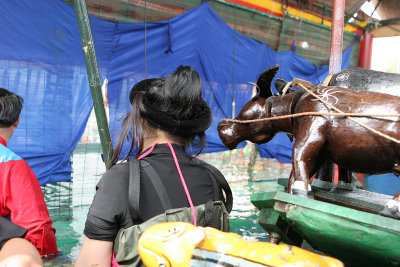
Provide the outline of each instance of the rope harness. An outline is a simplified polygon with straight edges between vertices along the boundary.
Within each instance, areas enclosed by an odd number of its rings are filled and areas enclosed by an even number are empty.
[[[353,113],[346,113],[337,108],[326,101],[317,95],[313,93],[310,89],[315,88],[315,85],[307,81],[295,78],[290,82],[286,84],[282,91],[282,95],[285,95],[288,89],[291,85],[293,86],[302,88],[320,101],[339,113],[334,113],[330,112],[326,113],[320,112],[305,112],[287,115],[283,115],[274,117],[264,118],[259,119],[247,120],[226,119],[226,121],[236,123],[250,123],[255,122],[275,120],[291,118],[305,116],[327,116],[346,117],[356,123],[360,125],[370,131],[378,135],[394,142],[400,144],[400,140],[385,134],[377,130],[372,128],[365,124],[351,117],[371,117],[375,118],[392,117],[400,117],[400,114],[375,114]],[[331,77],[328,76],[326,80],[330,80]],[[325,82],[322,84],[326,84],[326,81]]]

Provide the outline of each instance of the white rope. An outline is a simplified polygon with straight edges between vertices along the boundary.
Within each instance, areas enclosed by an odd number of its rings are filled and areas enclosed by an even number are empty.
[[[353,121],[374,133],[385,138],[394,142],[400,144],[400,140],[392,137],[381,132],[377,130],[372,128],[365,124],[349,116],[348,120],[349,119]],[[333,109],[338,112],[342,114],[345,113],[332,105],[318,96],[301,84],[300,85],[301,87],[319,100]],[[395,114],[398,115],[400,114]]]
[[[279,116],[259,119],[249,120],[244,120],[226,119],[226,121],[236,123],[248,123],[264,121],[290,118],[304,116],[331,116],[346,117],[356,123],[360,125],[370,131],[378,135],[394,142],[400,144],[400,140],[385,134],[377,130],[372,128],[365,124],[351,117],[374,117],[372,118],[381,117],[400,117],[400,114],[375,114],[353,113],[345,113],[318,96],[309,89],[315,87],[312,83],[299,79],[294,79],[287,84],[284,88],[282,92],[286,93],[288,87],[292,84],[297,87],[299,86],[305,90],[320,101],[339,113],[330,113],[316,112],[306,112]],[[324,83],[331,78],[328,76]],[[305,85],[303,84],[305,81]]]

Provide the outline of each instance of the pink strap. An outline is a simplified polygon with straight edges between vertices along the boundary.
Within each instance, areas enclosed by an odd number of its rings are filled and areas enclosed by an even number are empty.
[[[145,157],[151,153],[156,145],[160,143],[154,143],[156,144],[152,144],[154,145],[147,151],[138,157],[138,161],[139,160]]]
[[[175,152],[171,144],[172,143],[167,143],[168,147],[169,147],[171,152],[177,169],[183,186],[192,212],[193,218],[193,223],[196,227],[197,226],[197,222],[195,210],[194,206],[191,199],[189,191],[186,184],[179,165]],[[145,157],[150,154],[158,143],[155,143],[150,149],[143,154],[138,157],[138,161],[139,160]]]
[[[177,159],[176,155],[172,146],[171,143],[167,143],[171,151],[175,164],[177,169],[183,186],[188,200],[189,202],[193,217],[193,222],[194,226],[197,226],[197,221],[196,216],[195,209],[193,204],[187,187],[183,176]]]
[[[114,252],[113,250],[112,257],[111,266],[114,267],[120,267],[120,266],[116,260],[115,257]]]

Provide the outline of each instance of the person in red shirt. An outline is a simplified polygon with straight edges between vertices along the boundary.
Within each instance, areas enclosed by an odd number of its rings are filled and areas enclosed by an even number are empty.
[[[20,122],[20,114],[23,103],[23,98],[5,89],[0,88],[0,216],[8,219],[23,228],[27,229],[27,233],[25,239],[31,242],[38,250],[42,257],[50,258],[59,254],[57,246],[55,234],[56,230],[52,226],[52,221],[50,218],[40,185],[35,175],[25,160],[16,154],[7,147],[7,143]]]

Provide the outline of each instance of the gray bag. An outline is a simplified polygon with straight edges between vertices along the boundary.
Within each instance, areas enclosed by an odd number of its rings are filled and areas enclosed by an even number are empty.
[[[115,239],[113,249],[116,261],[122,266],[145,266],[141,260],[137,249],[138,241],[142,233],[148,228],[156,224],[163,222],[173,222],[177,221],[193,223],[193,217],[190,207],[172,209],[170,201],[160,178],[151,165],[143,159],[139,162],[135,157],[129,160],[129,176],[128,193],[129,205],[131,216],[134,222],[140,219],[138,215],[139,207],[140,181],[140,171],[139,164],[146,171],[164,206],[165,212],[154,217],[144,222],[137,224],[125,229],[120,229]],[[205,227],[209,226],[224,231],[228,232],[230,227],[229,220],[229,213],[232,207],[232,192],[224,177],[211,166],[212,165],[205,165],[214,175],[217,181],[213,181],[215,199],[219,199],[218,184],[223,188],[227,196],[227,200],[224,204],[222,201],[210,201],[207,203],[196,206],[195,209],[197,220],[197,225]]]

